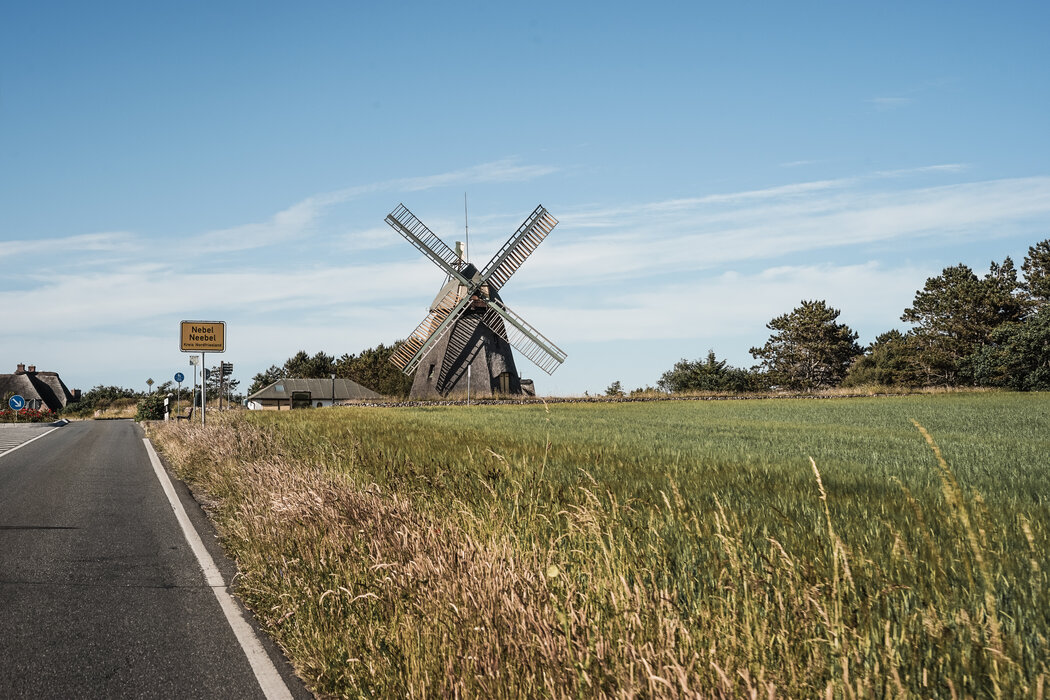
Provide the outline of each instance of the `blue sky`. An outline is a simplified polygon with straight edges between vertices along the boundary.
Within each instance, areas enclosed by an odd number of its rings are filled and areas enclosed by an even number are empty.
[[[547,394],[593,393],[620,379],[627,388],[652,384],[680,358],[700,358],[710,349],[740,367],[754,363],[747,350],[768,338],[765,323],[806,299],[826,299],[866,343],[888,328],[907,328],[898,318],[927,277],[961,261],[983,273],[992,259],[1022,259],[1028,246],[1050,236],[1050,47],[1047,3],[516,3],[105,3],[6,3],[0,17],[0,372],[23,362],[59,371],[70,387],[116,384],[138,387],[189,369],[176,337],[183,318],[228,322],[226,359],[242,380],[302,349],[340,355],[406,336],[423,317],[444,276],[382,222],[401,201],[449,244],[462,238],[464,192],[469,197],[471,257],[483,264],[539,202],[561,223],[504,288],[504,300],[570,355],[551,378],[520,358],[521,372]]]

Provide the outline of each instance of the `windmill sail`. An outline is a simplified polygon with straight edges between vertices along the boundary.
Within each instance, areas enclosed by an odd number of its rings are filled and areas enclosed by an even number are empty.
[[[461,288],[457,285],[442,298],[428,315],[417,327],[391,357],[391,361],[406,374],[411,374],[427,351],[431,347],[452,327],[470,301],[470,297],[460,293]]]
[[[481,278],[493,288],[499,290],[559,222],[540,204],[496,254],[482,272]]]
[[[402,204],[400,205],[386,217],[385,221],[446,273],[455,277],[465,284],[470,284],[459,271],[462,262],[460,256],[431,231]]]
[[[550,376],[562,363],[568,355],[499,300],[492,299],[488,301],[489,309],[482,320],[486,325],[510,343],[509,344],[524,355]]]

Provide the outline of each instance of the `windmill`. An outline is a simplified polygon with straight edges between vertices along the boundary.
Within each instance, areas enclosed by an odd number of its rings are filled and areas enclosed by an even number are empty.
[[[430,312],[390,359],[406,374],[416,373],[411,392],[412,397],[446,396],[452,393],[466,393],[468,378],[472,373],[471,392],[478,396],[523,393],[522,382],[516,370],[511,347],[517,350],[549,375],[567,358],[564,352],[503,303],[498,291],[559,222],[541,205],[537,207],[481,271],[464,259],[461,244],[454,251],[401,204],[384,220],[445,273],[448,279],[430,306]]]

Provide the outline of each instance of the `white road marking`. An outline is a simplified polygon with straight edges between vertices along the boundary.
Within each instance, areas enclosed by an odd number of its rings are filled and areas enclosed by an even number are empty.
[[[144,444],[157,477],[168,499],[188,543],[204,573],[207,584],[211,587],[229,624],[246,656],[264,694],[269,699],[291,699],[292,695],[251,627],[245,620],[237,604],[234,600],[212,558],[204,546],[202,540],[190,521],[158,456],[148,438],[143,438]]]
[[[31,429],[27,427],[20,429],[6,429],[0,433],[0,458],[43,437],[57,429],[57,427],[53,427],[25,441],[25,436],[41,429],[42,428],[35,428]]]

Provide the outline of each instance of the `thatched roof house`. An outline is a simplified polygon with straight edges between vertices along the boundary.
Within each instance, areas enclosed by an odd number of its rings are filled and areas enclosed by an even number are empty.
[[[0,374],[0,397],[4,401],[3,406],[7,407],[7,400],[14,395],[21,395],[26,401],[27,407],[39,409],[45,407],[53,411],[58,411],[74,400],[74,396],[69,390],[56,372],[37,372],[35,365],[26,365],[19,363],[14,374]]]
[[[379,394],[349,379],[328,379],[282,379],[269,385],[246,398],[246,406],[252,410],[287,410],[293,407],[293,398],[296,402],[295,407],[319,407],[330,406],[337,402],[359,399],[377,399],[382,398]]]

